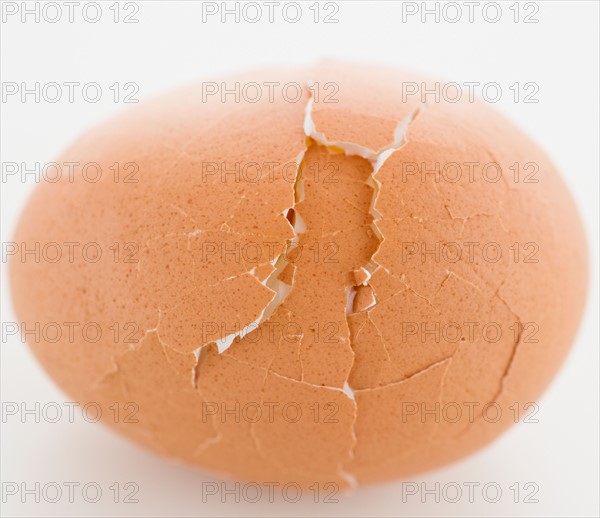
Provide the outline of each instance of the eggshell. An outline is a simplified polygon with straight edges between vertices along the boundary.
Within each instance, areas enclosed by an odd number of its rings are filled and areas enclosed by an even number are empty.
[[[229,83],[293,82],[304,86],[302,96],[295,103],[281,97],[222,102],[219,96],[203,99],[201,86],[193,86],[144,103],[86,133],[62,155],[59,162],[97,163],[106,174],[116,165],[135,164],[136,182],[105,174],[95,183],[80,178],[39,185],[22,215],[13,241],[30,249],[50,243],[94,243],[103,253],[93,259],[80,253],[53,261],[15,254],[10,261],[12,292],[17,315],[26,328],[56,323],[94,324],[102,331],[99,339],[28,337],[32,350],[53,379],[74,399],[101,404],[106,423],[154,451],[223,475],[245,480],[336,484],[341,488],[404,477],[461,458],[496,439],[515,419],[508,407],[534,401],[556,374],[573,340],[584,304],[587,278],[586,247],[581,223],[569,192],[546,155],[528,138],[483,102],[423,103],[417,98],[402,99],[402,82],[428,82],[399,70],[342,63],[324,63],[308,70],[273,70],[224,80]],[[478,175],[451,181],[419,172],[464,163],[493,164],[503,172],[496,182]],[[440,254],[435,247],[472,247],[487,242],[503,252],[492,260],[480,253]],[[536,164],[536,183],[525,183],[514,175],[514,164]],[[136,420],[116,419],[110,409],[135,404]],[[492,404],[502,410],[497,421],[482,416],[480,410]],[[486,323],[503,331],[491,344],[485,331]],[[234,172],[251,166],[263,173],[256,179]],[[451,419],[439,409],[463,408],[461,416]],[[318,85],[334,85],[328,96],[316,94]],[[462,327],[460,340],[450,332]]]

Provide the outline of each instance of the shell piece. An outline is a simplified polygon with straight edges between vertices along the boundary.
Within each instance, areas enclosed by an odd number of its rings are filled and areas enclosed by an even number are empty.
[[[154,450],[216,472],[245,480],[336,484],[343,488],[401,477],[455,460],[489,443],[510,425],[509,405],[534,401],[557,371],[573,339],[585,300],[587,260],[583,232],[572,198],[547,157],[526,137],[483,103],[437,103],[421,106],[415,98],[403,99],[402,82],[427,81],[399,71],[327,62],[310,70],[276,70],[227,79],[231,82],[294,82],[307,87],[295,103],[281,98],[222,102],[218,95],[203,100],[200,87],[191,87],[140,106],[82,136],[61,158],[61,162],[98,163],[103,172],[133,170],[135,182],[107,173],[96,184],[80,180],[41,185],[31,197],[13,239],[28,250],[55,242],[76,251],[55,262],[21,254],[10,257],[11,282],[16,312],[27,328],[55,323],[73,323],[74,328],[100,330],[95,339],[65,333],[57,340],[30,338],[30,346],[46,370],[66,392],[81,402],[95,401],[107,409],[115,403],[137,405],[137,422],[110,422],[118,430]],[[481,417],[481,409],[493,403],[505,411],[495,423]],[[515,166],[536,165],[535,183],[517,175]],[[452,419],[446,411],[458,408],[462,414]]]

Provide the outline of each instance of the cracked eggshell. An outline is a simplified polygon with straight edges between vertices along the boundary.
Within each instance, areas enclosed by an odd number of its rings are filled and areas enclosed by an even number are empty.
[[[510,404],[534,401],[556,373],[574,337],[585,298],[587,262],[583,231],[573,201],[554,167],[534,143],[492,109],[479,102],[421,104],[418,96],[403,97],[403,83],[427,81],[400,71],[352,64],[324,63],[311,69],[270,71],[222,80],[226,83],[313,83],[296,103],[265,96],[258,102],[221,102],[219,94],[203,99],[201,84],[139,106],[83,135],[59,160],[99,164],[104,175],[94,184],[80,177],[38,186],[21,217],[14,240],[29,249],[49,243],[77,243],[76,253],[55,261],[28,261],[17,255],[10,258],[12,292],[17,315],[27,328],[66,321],[100,330],[99,335],[63,332],[58,340],[42,335],[28,342],[45,369],[73,399],[101,404],[108,423],[152,450],[224,475],[247,480],[334,484],[341,488],[402,477],[458,459],[489,443],[511,424]],[[417,171],[467,163],[496,164],[503,174],[495,182],[463,173],[458,181],[443,181]],[[466,253],[425,259],[412,248],[491,242],[503,252],[497,260]],[[479,322],[465,340],[437,333],[417,334],[414,328]],[[477,409],[493,403],[505,411],[496,423],[465,411],[465,402]],[[538,165],[537,183],[524,183],[511,169],[514,163]],[[427,418],[420,409],[462,407],[459,419]],[[490,321],[501,327],[502,335],[491,344],[481,327]],[[234,175],[237,168],[259,164],[261,176]],[[115,424],[110,405],[136,414]],[[334,171],[333,181],[327,183],[321,173]]]

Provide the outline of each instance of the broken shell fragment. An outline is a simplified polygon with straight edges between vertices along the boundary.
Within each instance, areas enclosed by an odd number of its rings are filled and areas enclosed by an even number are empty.
[[[85,134],[62,155],[61,162],[94,163],[106,174],[93,183],[83,178],[39,185],[23,213],[14,240],[22,251],[72,246],[62,255],[15,253],[9,258],[14,305],[24,328],[73,325],[60,335],[27,337],[32,350],[53,379],[74,399],[101,404],[106,423],[152,450],[220,474],[246,480],[333,484],[343,488],[403,477],[459,459],[493,440],[514,421],[514,404],[522,408],[537,398],[557,372],[575,335],[585,298],[587,261],[584,234],[573,200],[547,156],[515,127],[482,102],[422,103],[420,97],[403,95],[403,82],[427,83],[401,71],[330,63],[306,70],[277,70],[227,80],[232,83],[291,82],[306,86],[301,99],[271,98],[237,102],[204,96],[196,85],[141,105]],[[314,95],[316,86],[336,84],[335,97]],[[114,407],[131,409],[115,418]],[[115,167],[135,173],[114,175]],[[535,173],[519,174],[532,164]],[[93,339],[82,329],[96,329]]]

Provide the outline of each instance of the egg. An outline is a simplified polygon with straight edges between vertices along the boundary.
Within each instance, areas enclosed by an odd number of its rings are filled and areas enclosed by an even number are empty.
[[[464,98],[457,102],[407,94],[406,84],[432,88],[432,81],[398,70],[366,65],[327,62],[307,69],[273,69],[184,88],[136,106],[83,134],[57,162],[93,166],[97,174],[41,183],[30,198],[16,230],[9,268],[14,305],[23,329],[39,329],[27,336],[32,351],[51,377],[72,399],[99,407],[104,422],[149,449],[218,475],[242,480],[334,484],[343,489],[405,477],[455,461],[487,445],[524,414],[556,374],[574,338],[584,305],[587,277],[586,243],[574,201],[552,163],[536,144],[484,102]],[[283,94],[295,84],[300,95]],[[237,85],[242,95],[226,93]]]

